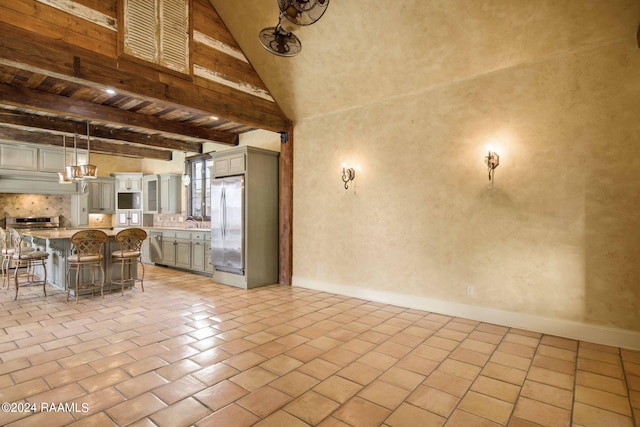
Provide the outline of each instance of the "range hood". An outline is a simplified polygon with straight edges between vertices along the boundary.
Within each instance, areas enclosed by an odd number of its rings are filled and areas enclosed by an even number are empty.
[[[0,173],[0,193],[46,194],[67,195],[73,195],[82,194],[86,187],[86,183],[80,182],[69,184],[62,184],[58,183],[57,177],[52,175],[50,176],[41,173],[21,174],[10,173],[12,174]]]

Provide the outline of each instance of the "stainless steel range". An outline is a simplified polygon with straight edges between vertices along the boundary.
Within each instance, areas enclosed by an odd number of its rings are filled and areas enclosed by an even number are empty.
[[[59,216],[47,217],[14,217],[8,216],[5,220],[5,228],[24,229],[41,229],[60,228]]]

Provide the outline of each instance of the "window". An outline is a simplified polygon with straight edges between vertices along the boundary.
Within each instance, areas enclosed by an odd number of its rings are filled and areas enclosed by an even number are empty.
[[[125,54],[183,73],[189,73],[189,0],[121,0],[123,11],[123,26],[120,30],[124,34],[122,48]]]
[[[188,170],[191,180],[189,186],[189,193],[188,214],[192,216],[200,216],[206,221],[210,220],[211,208],[210,177],[213,161],[208,154],[204,156],[188,160]]]

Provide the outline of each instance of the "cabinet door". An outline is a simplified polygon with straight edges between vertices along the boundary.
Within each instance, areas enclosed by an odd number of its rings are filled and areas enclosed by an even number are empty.
[[[175,265],[180,268],[191,269],[191,243],[186,241],[177,241],[176,246],[175,261]]]
[[[62,172],[64,168],[64,160],[63,151],[58,148],[40,148],[39,167],[39,171],[44,172]],[[69,165],[73,163],[67,163]]]
[[[115,182],[102,182],[100,191],[102,196],[101,199],[101,210],[105,213],[113,213],[115,210]]]
[[[129,214],[129,225],[132,226],[142,226],[142,211],[140,210],[131,210]]]
[[[116,216],[116,226],[121,227],[126,227],[130,224],[129,223],[128,211],[122,210],[118,210]]]
[[[159,191],[158,180],[157,175],[148,175],[143,177],[143,190],[144,206],[143,204],[144,213],[154,214],[159,212]]]
[[[165,265],[174,266],[176,263],[176,255],[175,240],[172,239],[170,240],[163,239],[162,244],[162,263]]]
[[[127,175],[123,175],[121,176],[116,176],[116,184],[119,191],[142,191],[142,177]]]
[[[93,213],[101,213],[102,203],[102,183],[98,181],[90,181],[86,184],[88,185],[89,205],[89,211]]]
[[[38,149],[34,147],[7,145],[0,145],[0,168],[17,170],[32,171],[37,171],[38,167]]]
[[[191,247],[191,269],[197,271],[205,271],[205,246],[203,242],[198,241],[192,242]]]

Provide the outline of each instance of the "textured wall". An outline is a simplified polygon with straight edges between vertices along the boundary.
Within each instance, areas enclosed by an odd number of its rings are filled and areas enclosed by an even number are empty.
[[[295,278],[440,299],[505,310],[636,330],[640,330],[640,218],[638,212],[640,205],[640,119],[640,53],[632,37],[622,41],[614,41],[376,103],[301,121],[296,127],[294,207],[294,274]],[[489,189],[483,158],[488,142],[502,154],[494,189]],[[340,167],[343,161],[356,166],[357,176],[354,188],[345,191],[340,180]],[[474,285],[475,295],[469,298],[464,291]]]

